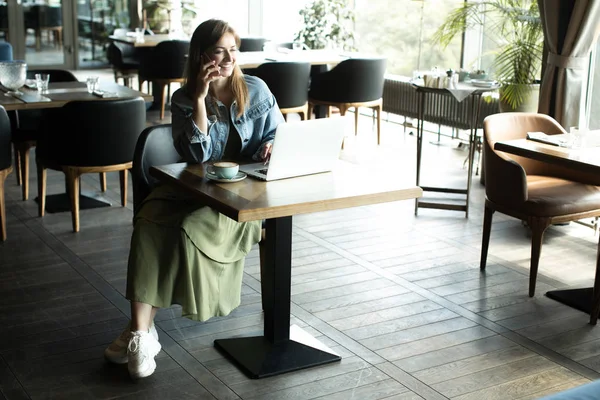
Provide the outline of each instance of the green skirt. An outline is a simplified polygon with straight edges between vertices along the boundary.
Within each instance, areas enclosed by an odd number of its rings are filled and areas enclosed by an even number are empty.
[[[176,304],[182,305],[182,315],[193,320],[204,321],[215,316],[227,315],[240,304],[244,260],[253,245],[260,241],[261,221],[239,223],[221,214],[179,190],[165,185],[155,189],[143,203],[139,211],[134,217],[134,227],[128,264],[127,286],[126,295],[127,299],[163,308]]]

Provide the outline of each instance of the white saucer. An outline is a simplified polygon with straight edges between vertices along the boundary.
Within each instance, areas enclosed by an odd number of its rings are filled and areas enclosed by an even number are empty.
[[[234,177],[230,179],[224,178],[220,178],[215,175],[208,172],[206,172],[205,177],[213,181],[223,183],[229,183],[238,182],[245,179],[247,176],[247,174],[243,172],[239,171]]]
[[[482,80],[474,79],[470,81],[471,85],[478,87],[486,88],[490,88],[496,85],[496,81],[492,80]]]

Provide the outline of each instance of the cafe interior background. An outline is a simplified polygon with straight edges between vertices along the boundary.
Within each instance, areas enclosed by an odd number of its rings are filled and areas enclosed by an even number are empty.
[[[0,2],[0,41],[11,42],[15,59],[24,59],[30,68],[57,68],[78,71],[84,76],[90,71],[109,70],[108,78],[113,76],[106,55],[109,37],[115,29],[135,29],[145,26],[157,33],[169,33],[176,37],[186,37],[201,22],[209,18],[220,18],[228,21],[242,37],[263,37],[276,44],[295,40],[304,23],[300,11],[312,2],[308,0],[151,0],[56,0],[16,1]],[[338,43],[324,46],[341,50],[383,55],[387,58],[387,78],[407,79],[436,67],[444,71],[448,69],[484,70],[492,74],[493,52],[499,43],[487,34],[493,28],[485,25],[479,29],[468,30],[464,36],[455,38],[445,49],[431,38],[451,10],[461,4],[464,0],[346,0],[346,4],[353,13],[353,18],[343,23],[352,36],[344,46]],[[596,43],[586,73],[579,125],[600,130],[600,113],[592,111],[600,109],[600,43]],[[457,230],[448,234],[467,235],[472,226],[466,227],[459,225],[464,217],[437,213],[441,226],[447,224]],[[53,17],[45,27],[36,26],[34,14],[41,7],[47,8]],[[397,123],[393,132],[407,132],[401,125],[406,121],[402,115],[387,113],[386,122]],[[481,225],[480,212],[469,218],[477,228]],[[480,231],[472,233],[470,241],[480,243]],[[299,225],[305,227],[314,221],[300,219]],[[367,129],[371,127],[370,111],[363,111],[368,118]],[[586,326],[580,330],[586,334],[595,335]],[[119,395],[129,390],[122,387],[115,389]],[[434,227],[434,222],[430,220],[424,223]],[[13,192],[14,199],[18,198],[18,191]],[[421,387],[417,385],[413,389],[416,393]],[[110,186],[118,187],[114,180]],[[385,150],[385,141],[380,147]],[[525,242],[526,254],[529,246]],[[427,393],[425,388],[420,394]]]

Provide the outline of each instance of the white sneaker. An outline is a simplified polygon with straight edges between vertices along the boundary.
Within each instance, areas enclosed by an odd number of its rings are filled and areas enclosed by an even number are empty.
[[[129,343],[131,336],[131,322],[129,322],[124,330],[105,350],[104,354],[106,359],[113,363],[120,364],[124,364],[128,363],[127,347]],[[153,322],[149,330],[149,331],[156,340],[158,340],[158,333]]]
[[[129,360],[128,364],[128,368],[130,376],[135,379],[143,378],[151,375],[154,371],[156,367],[155,356],[161,351],[161,346],[157,339],[149,332],[140,331],[131,332],[131,337],[127,348],[127,352]]]

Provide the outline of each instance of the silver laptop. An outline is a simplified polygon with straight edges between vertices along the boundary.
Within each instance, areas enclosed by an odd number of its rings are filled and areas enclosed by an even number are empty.
[[[240,170],[260,180],[269,181],[305,175],[331,171],[339,157],[344,135],[351,127],[349,117],[333,117],[312,120],[287,122],[278,125],[276,132],[269,163],[265,165],[261,163],[241,165]]]

